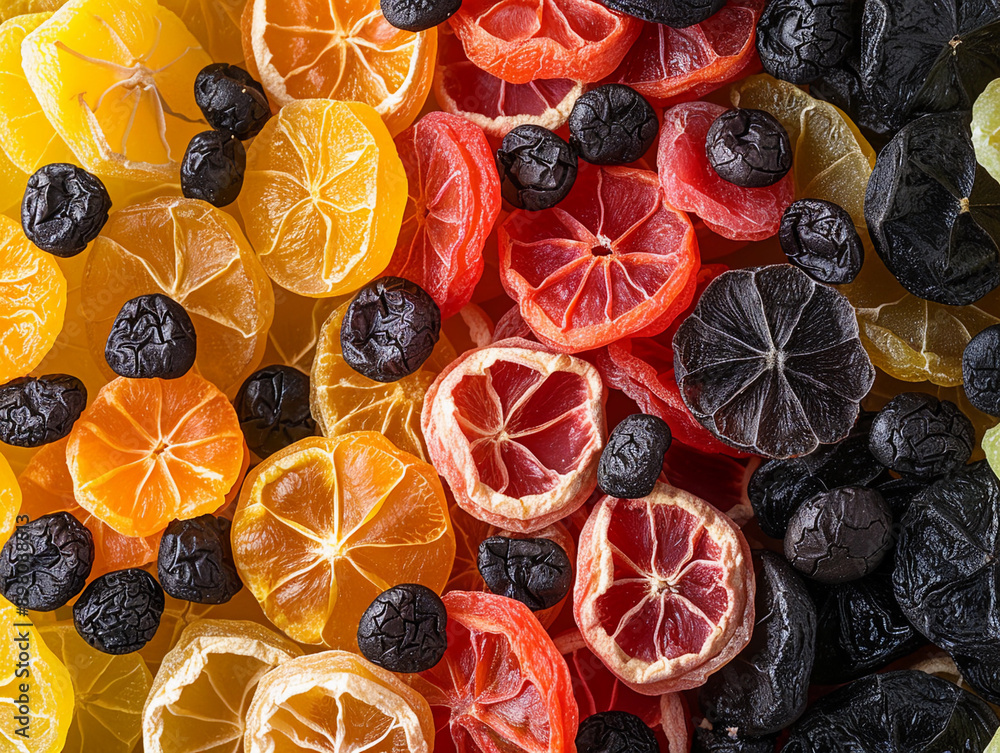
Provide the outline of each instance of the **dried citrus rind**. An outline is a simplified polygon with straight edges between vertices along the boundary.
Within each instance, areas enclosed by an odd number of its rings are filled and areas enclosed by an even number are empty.
[[[14,529],[15,520],[22,503],[22,495],[18,481],[9,463],[2,453],[0,456],[0,539],[5,541],[7,537]]]

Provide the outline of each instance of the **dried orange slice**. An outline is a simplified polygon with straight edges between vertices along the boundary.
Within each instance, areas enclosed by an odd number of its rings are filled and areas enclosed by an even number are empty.
[[[14,528],[15,520],[22,503],[22,495],[18,481],[9,463],[4,455],[0,454],[0,539],[5,541]]]
[[[312,298],[298,295],[278,286],[275,290],[275,307],[274,318],[269,329],[262,364],[277,364],[286,365],[307,373],[311,372],[322,327],[332,313],[348,299],[344,297]]]
[[[233,552],[242,579],[260,603],[267,617],[290,637],[300,642],[356,649],[356,634],[361,615],[378,593],[400,583],[420,583],[440,593],[448,579],[454,559],[455,543],[443,490],[432,466],[398,449],[378,433],[358,432],[335,438],[311,438],[300,441],[266,459],[249,474],[242,490],[232,529]],[[309,504],[303,504],[303,493],[308,494]]]
[[[0,22],[22,15],[56,11],[66,0],[6,0],[0,7]]]
[[[153,638],[138,652],[155,676],[163,659],[177,643],[181,634],[187,627],[204,619],[210,614],[214,614],[220,605],[199,604],[180,600],[165,594],[165,607],[160,621],[160,625]],[[240,598],[238,593],[234,600]],[[241,593],[246,589],[241,589]]]
[[[161,5],[175,13],[197,39],[213,61],[239,65],[244,63],[240,20],[248,0],[161,0]]]

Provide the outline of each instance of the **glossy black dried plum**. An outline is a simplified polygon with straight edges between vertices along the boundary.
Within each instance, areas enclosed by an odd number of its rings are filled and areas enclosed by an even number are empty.
[[[554,541],[543,538],[529,538],[523,539],[493,536],[481,542],[478,548],[477,566],[488,588],[494,593],[522,602],[533,611],[540,611],[554,606],[565,598],[572,584],[573,568],[568,556],[564,549]]]
[[[948,305],[969,305],[1000,286],[1000,186],[976,161],[967,114],[938,114],[924,116],[901,129],[880,153],[868,183],[865,199],[865,216],[874,247],[887,268],[906,290],[918,297]]]
[[[606,494],[617,498],[634,499],[645,497],[651,493],[662,470],[664,457],[671,443],[672,437],[668,424],[658,417],[646,414],[634,414],[621,421],[612,432],[602,452],[598,468],[598,487]]]
[[[72,515],[65,511],[45,515],[16,527],[0,553],[0,592],[10,602],[21,608],[47,612],[64,606],[83,589],[91,571],[95,552],[93,537],[90,531]]]
[[[738,108],[725,111],[714,120],[706,136],[706,153],[710,164],[721,179],[742,187],[764,187],[772,185],[782,179],[791,168],[793,152],[787,132],[778,120],[768,112],[761,110]]]
[[[536,125],[520,125],[506,134],[496,155],[496,162],[501,181],[501,194],[504,199],[518,208],[534,211],[544,210],[555,206],[569,194],[577,175],[577,156],[572,147],[552,131]]]
[[[194,86],[195,100],[209,125],[215,130],[231,132],[238,139],[245,141],[257,135],[270,117],[270,108],[262,85],[245,70],[237,66],[223,63],[214,63],[203,68],[196,77]]]
[[[875,371],[860,341],[854,310],[846,298],[834,289],[818,284],[791,264],[726,271],[708,285],[690,316],[680,326],[673,339],[675,374],[682,397],[694,416],[719,439],[735,447],[769,457],[786,458],[811,453],[821,444],[835,443],[847,436],[859,413],[859,402],[868,392],[874,380]]]
[[[925,393],[910,392],[897,395],[880,411],[873,422],[870,437],[870,450],[882,464],[894,471],[924,479],[930,479],[950,473],[967,463],[976,445],[975,430],[971,422],[953,402],[940,400]]]
[[[265,458],[301,439],[316,435],[316,424],[310,412],[310,377],[290,366],[274,365],[259,370],[246,379],[239,391],[234,403],[244,437],[249,448],[261,458]]]
[[[723,728],[718,729],[699,726],[694,731],[691,753],[774,753],[777,737],[771,736],[760,738],[746,738],[735,735]]]
[[[790,262],[801,269],[816,281],[831,284],[845,284],[851,282],[860,271],[864,260],[864,248],[852,218],[843,208],[832,202],[816,199],[801,199],[792,203],[783,214],[779,231],[780,244]]]
[[[651,105],[635,90],[625,85],[612,83],[600,86],[584,94],[577,99],[568,118],[570,137],[569,143],[577,152],[580,158],[594,164],[611,165],[622,165],[638,160],[649,150],[656,139],[659,128],[659,122]]]
[[[796,720],[806,708],[816,637],[816,615],[813,603],[803,581],[777,553],[762,551],[755,555],[756,582],[755,621],[750,642],[735,658],[710,677],[699,693],[700,707],[714,727],[728,730],[742,737],[760,737],[778,732]]]
[[[159,543],[157,566],[159,582],[165,592],[175,598],[197,603],[220,604],[228,601],[244,587],[234,563],[230,536],[231,524],[228,519],[208,514],[189,519],[172,521],[166,528]]]
[[[417,32],[427,30],[445,22],[461,8],[461,0],[381,0],[380,7],[385,20],[394,27],[408,31]]]
[[[675,28],[685,28],[701,22],[718,12],[725,4],[727,0],[599,0],[604,6],[620,12],[653,23],[661,24]]]
[[[659,746],[655,734],[640,717],[624,711],[614,710],[593,714],[580,722],[575,741],[577,753],[659,753]]]
[[[120,376],[139,379],[146,378],[177,379],[185,375],[194,364],[197,353],[197,336],[193,323],[182,305],[162,294],[157,293],[139,296],[126,302],[117,314],[106,342],[105,358],[110,368]]]
[[[43,250],[63,258],[73,257],[82,252],[100,233],[108,219],[112,203],[106,188],[100,179],[79,167],[64,163],[53,163],[40,168],[29,178],[21,206],[21,219],[23,230],[30,241]]]
[[[851,683],[818,700],[793,727],[782,753],[935,753],[984,751],[1000,722],[991,708],[981,699],[945,680],[919,671],[896,671],[871,676]]]
[[[361,652],[370,662],[394,672],[413,673],[430,669],[440,661],[447,648],[447,612],[442,600],[435,592],[425,586],[416,584],[402,584],[389,589],[378,596],[367,609],[361,618],[358,631],[358,643]]]
[[[414,283],[398,277],[383,277],[369,283],[359,290],[346,311],[341,329],[341,343],[343,356],[348,365],[369,379],[385,383],[397,381],[415,372],[429,357],[440,336],[441,318],[440,309],[428,293]]]
[[[1000,416],[1000,324],[985,328],[970,340],[964,349],[962,364],[965,396],[976,409],[993,416]]]
[[[852,25],[851,0],[770,0],[756,26],[756,44],[758,53],[765,71],[777,78],[797,84],[809,83],[845,60],[852,37]]]
[[[1000,704],[1000,651],[995,650],[988,653],[984,652],[974,657],[965,657],[958,655],[952,657],[963,679],[980,697],[994,705]]]
[[[75,377],[63,374],[54,374],[38,377],[22,377],[0,386],[0,442],[14,446],[30,448],[37,447],[56,441],[68,435],[87,404],[87,391],[82,382]]]
[[[907,511],[913,500],[929,486],[930,481],[908,476],[896,478],[887,474],[872,483],[871,487],[879,492],[883,497],[891,510],[894,521],[900,521]]]
[[[191,139],[181,163],[180,178],[182,193],[186,198],[203,200],[217,207],[224,207],[235,201],[242,188],[246,166],[246,152],[242,142],[229,132],[207,131],[196,135]]]
[[[100,651],[110,654],[124,654],[138,651],[153,638],[159,626],[165,603],[164,592],[155,579],[143,569],[134,568],[111,572],[99,577],[89,584],[73,606],[74,623],[78,633],[88,644]]]

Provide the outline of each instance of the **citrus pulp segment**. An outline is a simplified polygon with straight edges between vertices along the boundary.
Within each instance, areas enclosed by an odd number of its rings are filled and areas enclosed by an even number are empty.
[[[9,0],[0,7],[0,23],[18,16],[30,14],[53,12],[63,5],[66,0]]]
[[[989,84],[976,100],[973,107],[972,134],[977,160],[994,178],[1000,181],[1000,77]]]
[[[161,4],[177,15],[195,37],[214,62],[242,65],[244,61],[240,20],[248,0],[162,0]]]
[[[18,481],[8,461],[3,454],[0,454],[0,539],[5,541],[14,528],[15,520],[22,503],[22,495]]]
[[[332,313],[341,305],[350,301],[347,297],[311,298],[293,293],[276,285],[274,290],[275,300],[274,318],[267,334],[267,342],[261,363],[265,365],[287,365],[308,374],[312,369],[321,329]]]

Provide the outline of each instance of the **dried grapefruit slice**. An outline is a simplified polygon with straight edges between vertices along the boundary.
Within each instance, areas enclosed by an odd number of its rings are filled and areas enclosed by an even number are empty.
[[[691,221],[665,201],[654,172],[626,167],[600,167],[581,162],[576,182],[569,196],[555,207],[539,212],[515,211],[500,225],[498,237],[501,277],[508,292],[518,302],[522,317],[542,342],[558,350],[573,353],[600,347],[623,337],[660,332],[692,301],[700,258]]]
[[[754,576],[748,543],[731,520],[702,500],[682,490],[658,482],[652,494],[642,500],[622,500],[604,496],[594,508],[581,535],[574,595],[574,614],[587,645],[611,671],[637,692],[653,696],[697,687],[747,645],[754,620]]]
[[[597,369],[580,358],[548,352],[527,341],[513,339],[465,353],[440,374],[426,395],[422,416],[423,434],[436,469],[446,479],[459,505],[475,517],[502,528],[522,532],[535,532],[576,511],[596,487],[597,465],[605,437],[604,403],[607,395]]]

